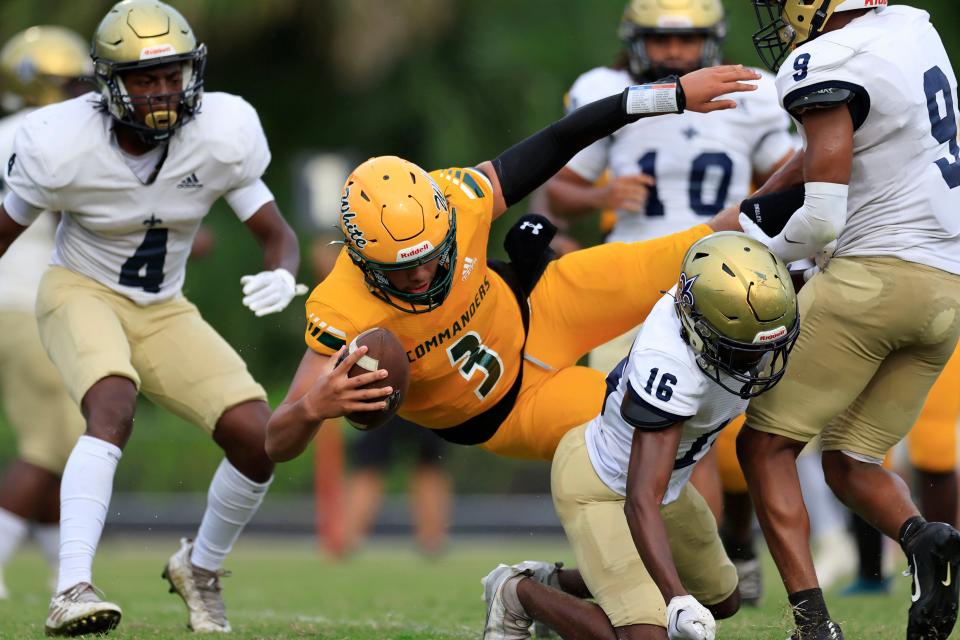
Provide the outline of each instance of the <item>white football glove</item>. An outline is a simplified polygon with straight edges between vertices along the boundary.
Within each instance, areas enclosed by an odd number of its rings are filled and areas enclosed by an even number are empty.
[[[667,632],[670,640],[715,640],[716,630],[716,625],[713,615],[691,595],[673,597],[667,607]]]
[[[745,234],[752,238],[769,247],[773,239],[764,232],[750,217],[743,213],[739,213],[739,223]]]
[[[296,295],[301,295],[307,292],[307,287],[301,284],[297,284],[293,275],[282,267],[271,271],[263,271],[257,274],[242,276],[241,281],[243,297],[242,303],[259,317],[270,314],[279,312],[286,308]]]

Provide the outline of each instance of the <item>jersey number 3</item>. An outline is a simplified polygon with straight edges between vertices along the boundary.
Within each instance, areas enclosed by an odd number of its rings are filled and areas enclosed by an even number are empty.
[[[446,349],[451,366],[459,367],[459,371],[463,378],[470,381],[478,370],[484,375],[484,379],[474,393],[481,400],[485,399],[494,388],[501,376],[503,368],[501,359],[497,353],[483,344],[479,334],[472,331],[467,333],[455,343]]]
[[[164,277],[164,266],[167,249],[168,229],[148,229],[143,241],[134,254],[124,262],[120,271],[119,284],[131,287],[140,288],[149,293],[159,293]]]
[[[948,144],[950,153],[953,157],[953,161],[943,158],[936,161],[945,181],[950,189],[960,187],[960,146],[957,139],[958,134],[957,115],[955,108],[950,84],[947,77],[940,67],[933,67],[924,74],[924,87],[926,95],[933,137],[941,144]],[[945,114],[941,116],[940,102],[937,98],[942,95]]]

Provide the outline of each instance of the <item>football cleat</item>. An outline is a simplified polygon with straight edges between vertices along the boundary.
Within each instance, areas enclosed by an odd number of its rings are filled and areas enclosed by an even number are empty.
[[[738,576],[739,584],[739,590],[742,604],[753,607],[758,606],[763,594],[762,566],[758,558],[751,559],[737,560],[732,560]]]
[[[221,570],[212,571],[198,567],[190,561],[193,545],[192,539],[182,538],[180,549],[172,555],[161,576],[170,583],[170,593],[177,593],[186,603],[189,613],[188,627],[194,632],[205,633],[227,633],[232,630],[226,615],[221,591],[220,578],[229,576],[229,572]]]
[[[484,589],[483,598],[487,606],[487,612],[482,640],[525,640],[530,638],[530,628],[533,621],[525,612],[516,594],[515,585],[510,585],[511,581],[516,582],[523,578],[532,576],[532,570],[519,570],[504,564],[500,564],[480,581]]]
[[[786,640],[844,640],[844,636],[840,626],[830,620],[826,620],[813,628],[802,632],[798,629]]]
[[[9,593],[4,580],[3,571],[2,567],[0,567],[0,600],[4,600],[9,598]]]
[[[89,583],[81,582],[55,595],[51,601],[45,625],[45,635],[50,636],[78,636],[90,634],[106,634],[119,624],[122,613],[118,605],[103,600],[100,593]]]
[[[559,583],[558,572],[563,566],[563,562],[558,562],[550,563],[538,561],[526,561],[512,565],[512,568],[520,572],[531,571],[530,577],[534,580],[549,587],[562,591]],[[533,637],[538,638],[553,638],[558,636],[546,623],[535,619],[533,626]]]
[[[911,603],[908,615],[907,640],[946,640],[953,629],[957,619],[959,590],[957,573],[960,566],[960,533],[948,524],[937,522],[925,523],[909,543],[905,551],[910,565],[904,575],[912,576]]]

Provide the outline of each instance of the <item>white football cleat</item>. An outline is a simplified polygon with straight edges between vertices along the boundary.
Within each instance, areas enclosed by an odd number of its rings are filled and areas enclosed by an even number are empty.
[[[527,640],[530,636],[530,627],[533,621],[525,612],[516,593],[516,582],[525,577],[530,577],[533,572],[528,570],[520,571],[508,565],[500,564],[480,581],[484,588],[483,598],[487,605],[487,612],[483,636],[483,640]]]
[[[77,636],[91,634],[104,634],[112,630],[119,624],[122,613],[118,605],[105,601],[91,584],[82,582],[55,595],[51,601],[45,625],[45,634],[49,636]]]
[[[528,571],[532,572],[531,578],[537,582],[552,588],[562,591],[559,583],[558,572],[563,566],[563,562],[557,562],[551,563],[539,561],[525,561],[511,566],[516,570],[521,572]],[[535,620],[533,626],[533,637],[538,638],[554,638],[558,636],[547,624],[539,620]]]
[[[193,565],[190,559],[194,542],[190,539],[182,537],[180,549],[172,555],[161,576],[170,583],[170,592],[179,594],[188,607],[189,615],[188,627],[194,632],[203,633],[228,633],[232,629],[226,615],[221,592],[220,578],[228,576],[229,572],[223,570],[211,571]]]

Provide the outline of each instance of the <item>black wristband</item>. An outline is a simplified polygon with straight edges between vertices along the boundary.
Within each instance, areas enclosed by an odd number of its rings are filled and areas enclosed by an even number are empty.
[[[792,215],[803,206],[805,195],[804,185],[761,196],[745,199],[740,206],[740,212],[746,215],[770,237],[774,237],[781,232]]]

